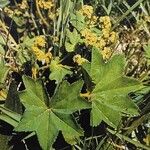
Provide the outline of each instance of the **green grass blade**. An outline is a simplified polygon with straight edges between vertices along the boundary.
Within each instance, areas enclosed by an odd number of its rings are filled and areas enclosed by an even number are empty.
[[[132,12],[139,4],[140,6],[140,2],[141,3],[145,0],[138,0],[135,4],[122,15],[116,22],[112,28],[113,31],[123,19],[127,17],[126,16]]]
[[[135,141],[126,136],[122,135],[123,134],[115,133],[117,132],[110,129],[107,129],[110,133],[115,135],[121,139],[123,139],[128,142],[136,146],[137,147],[138,147],[142,148],[146,150],[150,150],[150,147],[146,146],[142,144],[137,141]]]

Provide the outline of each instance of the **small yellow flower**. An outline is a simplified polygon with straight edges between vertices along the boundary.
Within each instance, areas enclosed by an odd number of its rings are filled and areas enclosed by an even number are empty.
[[[78,11],[89,19],[92,17],[93,13],[93,7],[89,5],[83,5],[81,10]]]
[[[51,0],[46,0],[48,1],[44,0],[38,0],[38,4],[40,8],[45,9],[50,9],[54,6],[54,2]]]
[[[81,34],[84,38],[90,31],[90,30],[86,28],[82,30],[81,29]]]
[[[108,16],[104,16],[100,17],[100,22],[105,24],[111,22],[110,19],[110,17]]]
[[[103,59],[109,59],[111,55],[111,48],[107,47],[103,47],[105,48],[101,51],[101,53],[103,57]]]
[[[96,42],[96,47],[102,49],[106,46],[106,41],[102,38],[99,37],[97,43]]]
[[[48,16],[51,20],[53,20],[57,17],[56,16],[54,13],[50,12]]]
[[[97,16],[93,15],[95,16],[93,16],[88,20],[90,21],[87,21],[88,26],[89,24],[89,28],[90,28],[94,27],[97,23]]]
[[[73,61],[76,62],[80,67],[83,63],[87,62],[87,59],[80,57],[82,56],[78,54],[73,57]]]
[[[19,9],[15,9],[14,12],[14,14],[18,16],[22,16],[23,14]]]
[[[107,29],[102,29],[103,37],[105,38],[109,38],[110,34],[110,31]]]
[[[80,97],[84,98],[88,98],[86,99],[90,100],[92,95],[91,94],[88,90],[86,93],[80,93]]]
[[[56,36],[53,37],[53,42],[55,43],[59,41],[59,38]]]
[[[100,17],[99,21],[100,19],[100,23],[102,23],[102,27],[106,29],[110,29],[111,27],[111,21],[109,16],[102,16],[104,17]]]
[[[81,31],[81,35],[84,37],[84,41],[87,46],[90,45],[91,46],[95,46],[97,42],[97,35],[95,33],[91,32],[92,31],[86,28],[85,29]]]
[[[41,35],[42,36],[37,36],[34,42],[34,45],[37,46],[44,47],[46,43],[45,38],[45,37]]]
[[[49,63],[52,57],[52,54],[49,52],[46,53],[46,54],[37,47],[36,46],[32,46],[32,50],[35,55],[37,59],[38,60],[45,63]]]
[[[4,7],[4,12],[10,16],[11,18],[13,16],[14,12],[13,10],[12,10],[8,7]]]
[[[54,2],[51,0],[38,0],[38,4],[40,8],[45,9],[50,9],[54,6]]]
[[[117,33],[113,31],[113,32],[110,33],[110,35],[109,39],[111,43],[115,43],[115,42],[117,39]]]
[[[28,8],[28,5],[27,0],[23,0],[19,7],[24,10],[24,9]]]
[[[49,52],[48,51],[45,55],[45,59],[46,63],[49,63],[52,58],[52,54]]]
[[[36,79],[37,75],[37,68],[36,67],[32,67],[32,78],[35,79]]]

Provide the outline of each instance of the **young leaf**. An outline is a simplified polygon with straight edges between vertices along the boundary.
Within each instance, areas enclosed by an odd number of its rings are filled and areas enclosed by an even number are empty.
[[[103,59],[98,50],[97,49],[93,49],[92,56],[92,61],[90,66],[86,67],[88,72],[90,75],[92,79],[95,84],[95,87],[91,94],[92,109],[91,112],[91,123],[94,127],[95,126],[99,125],[102,120],[104,121],[111,126],[115,128],[116,128],[121,120],[121,117],[123,114],[134,115],[138,114],[138,110],[136,105],[131,101],[128,95],[128,93],[129,93],[138,89],[143,86],[137,80],[127,77],[123,74],[125,62],[124,56],[122,55],[118,55],[114,56],[111,60],[106,63]]]
[[[56,83],[58,83],[62,82],[63,78],[68,74],[69,74],[73,73],[70,71],[70,67],[66,66],[67,65],[62,65],[59,61],[59,59],[55,58],[55,59],[51,61],[50,67],[51,73],[49,77],[51,80],[56,80]]]
[[[79,43],[80,39],[80,35],[78,33],[76,29],[74,29],[73,32],[69,32],[71,31],[67,30],[67,39],[65,43],[66,49],[69,53],[70,52],[74,51],[74,49],[77,43]]]
[[[30,78],[24,77],[24,82],[26,87],[26,91],[20,93],[20,97],[26,109],[22,119],[18,126],[14,129],[17,131],[35,131],[37,135],[40,144],[43,149],[44,150],[49,150],[57,137],[57,136],[60,130],[61,131],[66,141],[71,144],[74,144],[76,139],[83,134],[82,130],[76,125],[72,119],[72,118],[71,114],[77,110],[89,108],[89,104],[85,101],[83,100],[79,97],[80,89],[82,86],[82,81],[79,81],[71,85],[69,83],[65,82],[62,83],[56,94],[49,103],[44,103],[46,102],[48,97],[46,95],[43,89],[43,87],[40,81],[39,80],[35,81]]]
[[[70,14],[70,21],[73,26],[79,31],[80,31],[85,28],[85,17],[81,14],[78,12],[75,13],[77,14],[72,14],[74,13]]]

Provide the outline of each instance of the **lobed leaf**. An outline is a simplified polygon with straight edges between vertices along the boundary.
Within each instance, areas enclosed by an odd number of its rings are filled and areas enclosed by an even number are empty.
[[[49,78],[52,80],[56,80],[56,82],[57,84],[61,82],[62,82],[63,78],[68,74],[69,74],[73,73],[70,71],[70,67],[69,67],[65,65],[63,65],[60,63],[58,58],[55,58],[55,59],[51,61],[50,68],[51,72]]]
[[[125,60],[123,55],[118,55],[114,56],[111,60],[106,63],[97,49],[93,49],[92,54],[92,60],[91,64],[86,66],[87,71],[95,84],[95,88],[93,90],[91,94],[92,109],[91,114],[91,125],[96,126],[103,120],[104,121],[111,126],[115,128],[117,128],[117,127],[121,120],[121,116],[126,115],[124,114],[129,115],[131,116],[139,114],[138,113],[138,108],[131,100],[128,95],[129,93],[138,89],[142,87],[142,84],[138,81],[132,78],[127,77],[122,73],[124,72]]]
[[[71,85],[69,83],[65,82],[62,83],[55,96],[53,96],[51,102],[50,100],[45,94],[43,87],[40,80],[35,81],[32,79],[28,77],[23,77],[26,88],[27,89],[25,91],[20,93],[20,98],[25,106],[26,108],[25,112],[19,124],[15,129],[17,131],[34,131],[37,135],[40,144],[43,149],[43,150],[47,150],[51,149],[52,146],[58,135],[59,131],[61,131],[66,141],[71,144],[74,144],[79,137],[79,136],[83,135],[83,131],[75,124],[71,115],[74,112],[78,110],[89,108],[91,106],[87,102],[82,100],[79,96],[81,85],[82,87],[82,82],[80,81],[75,83]],[[44,103],[46,102],[48,98],[48,103]]]

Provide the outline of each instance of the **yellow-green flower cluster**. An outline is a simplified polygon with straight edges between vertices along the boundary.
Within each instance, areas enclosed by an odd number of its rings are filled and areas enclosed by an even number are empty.
[[[102,27],[103,29],[107,29],[110,30],[111,28],[111,21],[109,16],[102,16],[102,18],[101,16],[99,20],[101,24],[102,22]]]
[[[38,60],[45,63],[49,63],[52,56],[50,52],[46,53],[46,54],[37,47],[36,46],[32,46],[32,50],[35,55],[37,59]]]
[[[32,67],[32,78],[35,79],[36,79],[38,71],[36,67]]]
[[[39,7],[43,9],[51,9],[54,5],[54,4],[53,0],[37,0],[38,4]]]
[[[111,57],[112,53],[112,51],[110,47],[104,47],[104,48],[101,52],[102,55],[104,59],[109,59]]]
[[[55,6],[51,9],[49,9],[48,14],[49,19],[52,20],[56,19],[59,15],[60,8],[59,10],[59,8],[55,9],[57,7]]]
[[[45,55],[45,52],[41,50],[45,45],[46,43],[44,36],[37,36],[34,42],[34,44],[31,49],[32,49],[32,51],[36,57],[37,59],[38,60],[45,63],[49,63],[52,57],[52,54],[49,52],[48,51]]]
[[[82,56],[78,54],[73,57],[73,61],[76,63],[80,66],[84,63],[87,62],[87,59],[86,59],[82,57],[80,57]]]
[[[101,50],[102,52],[102,56],[103,54],[104,59],[108,59],[111,56],[112,52],[112,45],[114,45],[116,43],[117,39],[117,33],[113,31],[111,31],[111,21],[109,16],[102,16],[104,17],[100,17],[99,19],[102,31],[102,33],[98,35],[97,33],[93,32],[92,32],[90,28],[86,28],[82,30],[80,31],[82,32],[80,32],[84,42],[85,42],[86,46],[92,46],[97,48]]]
[[[28,4],[27,0],[22,0],[22,3],[18,5],[20,9],[21,8],[23,10],[27,9],[28,8]]]
[[[81,9],[79,11],[81,14],[90,19],[92,17],[93,13],[93,7],[89,5],[83,5]]]
[[[111,28],[112,26],[111,21],[109,16],[102,16],[104,17],[100,17],[100,25],[102,26],[100,26],[102,29],[102,34],[101,39],[103,39],[103,43],[106,43],[102,45],[104,46],[101,46],[101,50],[102,50],[101,52],[103,56],[104,60],[105,59],[111,58],[110,57],[112,53],[112,50],[111,45],[115,44],[117,40],[117,36],[118,37],[116,32],[112,31],[111,32]]]
[[[15,12],[8,7],[5,7],[4,10],[5,13],[11,17],[13,16],[14,13]]]
[[[4,10],[5,14],[6,12],[8,16],[9,15],[11,17],[15,16],[13,15],[18,16],[22,16],[23,15],[22,11],[21,11],[18,9],[12,10],[11,8],[7,7],[5,7]]]
[[[97,22],[97,16],[94,15],[94,10],[92,6],[88,5],[83,5],[81,9],[80,8],[79,13],[83,15],[84,17],[85,15],[86,21],[87,25],[88,23],[89,28],[93,27],[93,25],[94,27]]]
[[[91,46],[95,47],[99,49],[103,49],[107,43],[106,43],[105,39],[102,38],[101,35],[99,36],[95,33],[93,33],[90,29],[86,28],[85,29],[81,31],[81,34],[84,39],[83,39],[86,45],[87,46]]]
[[[34,45],[41,46],[39,47],[44,47],[46,43],[45,38],[43,35],[39,35],[41,36],[38,36],[35,38]]]
[[[113,31],[111,31],[111,21],[109,16],[102,16],[104,17],[100,17],[100,19],[99,19],[101,24],[102,32],[102,36],[105,40],[105,42],[106,40],[108,44],[112,44],[116,42],[117,38],[117,33]]]
[[[91,30],[87,28],[86,28],[82,30],[81,33],[82,37],[84,37],[84,41],[87,47],[88,46],[95,46],[95,45],[97,41],[97,35],[95,33],[91,32]]]

